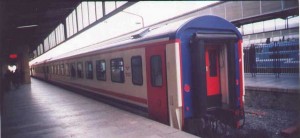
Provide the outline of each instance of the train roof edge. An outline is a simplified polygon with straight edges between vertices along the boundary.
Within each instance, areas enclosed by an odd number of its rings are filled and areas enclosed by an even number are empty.
[[[242,39],[242,36],[238,29],[230,22],[220,17],[211,15],[207,15],[203,16],[195,17],[186,22],[185,24],[179,27],[176,33],[176,38],[179,38],[181,33],[185,30],[189,28],[197,28],[206,29],[221,30],[225,30],[232,31],[237,35],[238,39]]]

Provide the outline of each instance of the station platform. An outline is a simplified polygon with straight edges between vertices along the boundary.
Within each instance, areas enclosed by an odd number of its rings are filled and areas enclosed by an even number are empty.
[[[256,76],[254,77],[249,73],[245,73],[244,78],[245,76],[245,89],[248,90],[264,91],[281,92],[296,93],[300,93],[299,76],[299,74],[282,74],[278,77],[280,78],[276,78],[274,74],[256,74]]]
[[[31,84],[23,85],[17,89],[4,93],[3,99],[2,122],[2,137],[16,138],[35,137],[63,138],[70,137],[86,137],[90,138],[95,137],[164,137],[176,137],[180,138],[197,137],[195,136],[149,119],[120,109],[78,94],[49,84],[33,78],[31,80]]]
[[[274,74],[257,74],[255,78],[254,76],[253,78],[251,74],[245,74],[245,105],[251,107],[267,109],[291,110],[295,110],[300,111],[299,104],[300,106],[300,91],[299,74],[281,74],[277,79]]]

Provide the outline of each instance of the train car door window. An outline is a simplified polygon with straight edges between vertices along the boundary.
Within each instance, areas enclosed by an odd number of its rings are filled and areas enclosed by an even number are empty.
[[[111,79],[113,82],[124,83],[125,79],[124,81],[124,63],[122,58],[118,58],[116,59],[112,59],[111,62]]]
[[[93,79],[93,66],[92,61],[88,61],[86,62],[85,63],[86,77],[88,79]]]
[[[97,60],[96,63],[96,72],[97,80],[101,80],[105,81],[106,79],[106,64],[105,60]]]
[[[83,67],[82,62],[78,62],[77,65],[77,74],[78,78],[83,78]]]
[[[163,86],[162,85],[162,61],[160,56],[158,55],[153,55],[155,56],[151,56],[150,63],[151,61],[151,82],[152,86],[157,87]]]
[[[142,60],[141,56],[133,56],[131,59],[132,76],[132,83],[136,85],[143,85],[143,79],[142,64]]]
[[[217,76],[217,57],[216,59],[217,55],[217,51],[215,50],[210,50],[208,54],[209,54],[209,62],[210,62],[209,66],[210,72],[210,76],[213,77]]]

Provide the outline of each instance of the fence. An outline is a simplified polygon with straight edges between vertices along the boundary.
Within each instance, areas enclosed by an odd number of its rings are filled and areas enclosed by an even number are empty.
[[[292,74],[299,73],[299,40],[293,40],[295,41],[290,41],[274,42],[267,44],[252,44],[251,46],[245,47],[244,48],[244,72],[247,73],[252,73],[255,77],[256,73],[275,74],[279,77],[279,74],[288,73],[288,74]]]

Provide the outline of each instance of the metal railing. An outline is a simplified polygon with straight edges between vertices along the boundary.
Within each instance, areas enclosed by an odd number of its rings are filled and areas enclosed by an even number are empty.
[[[294,40],[292,41],[291,41],[272,42],[268,44],[253,44],[249,46],[243,48],[244,52],[244,72],[247,73],[251,73],[253,77],[254,76],[258,73],[259,74],[275,74],[277,78],[281,74],[292,74],[299,73],[299,40]]]

